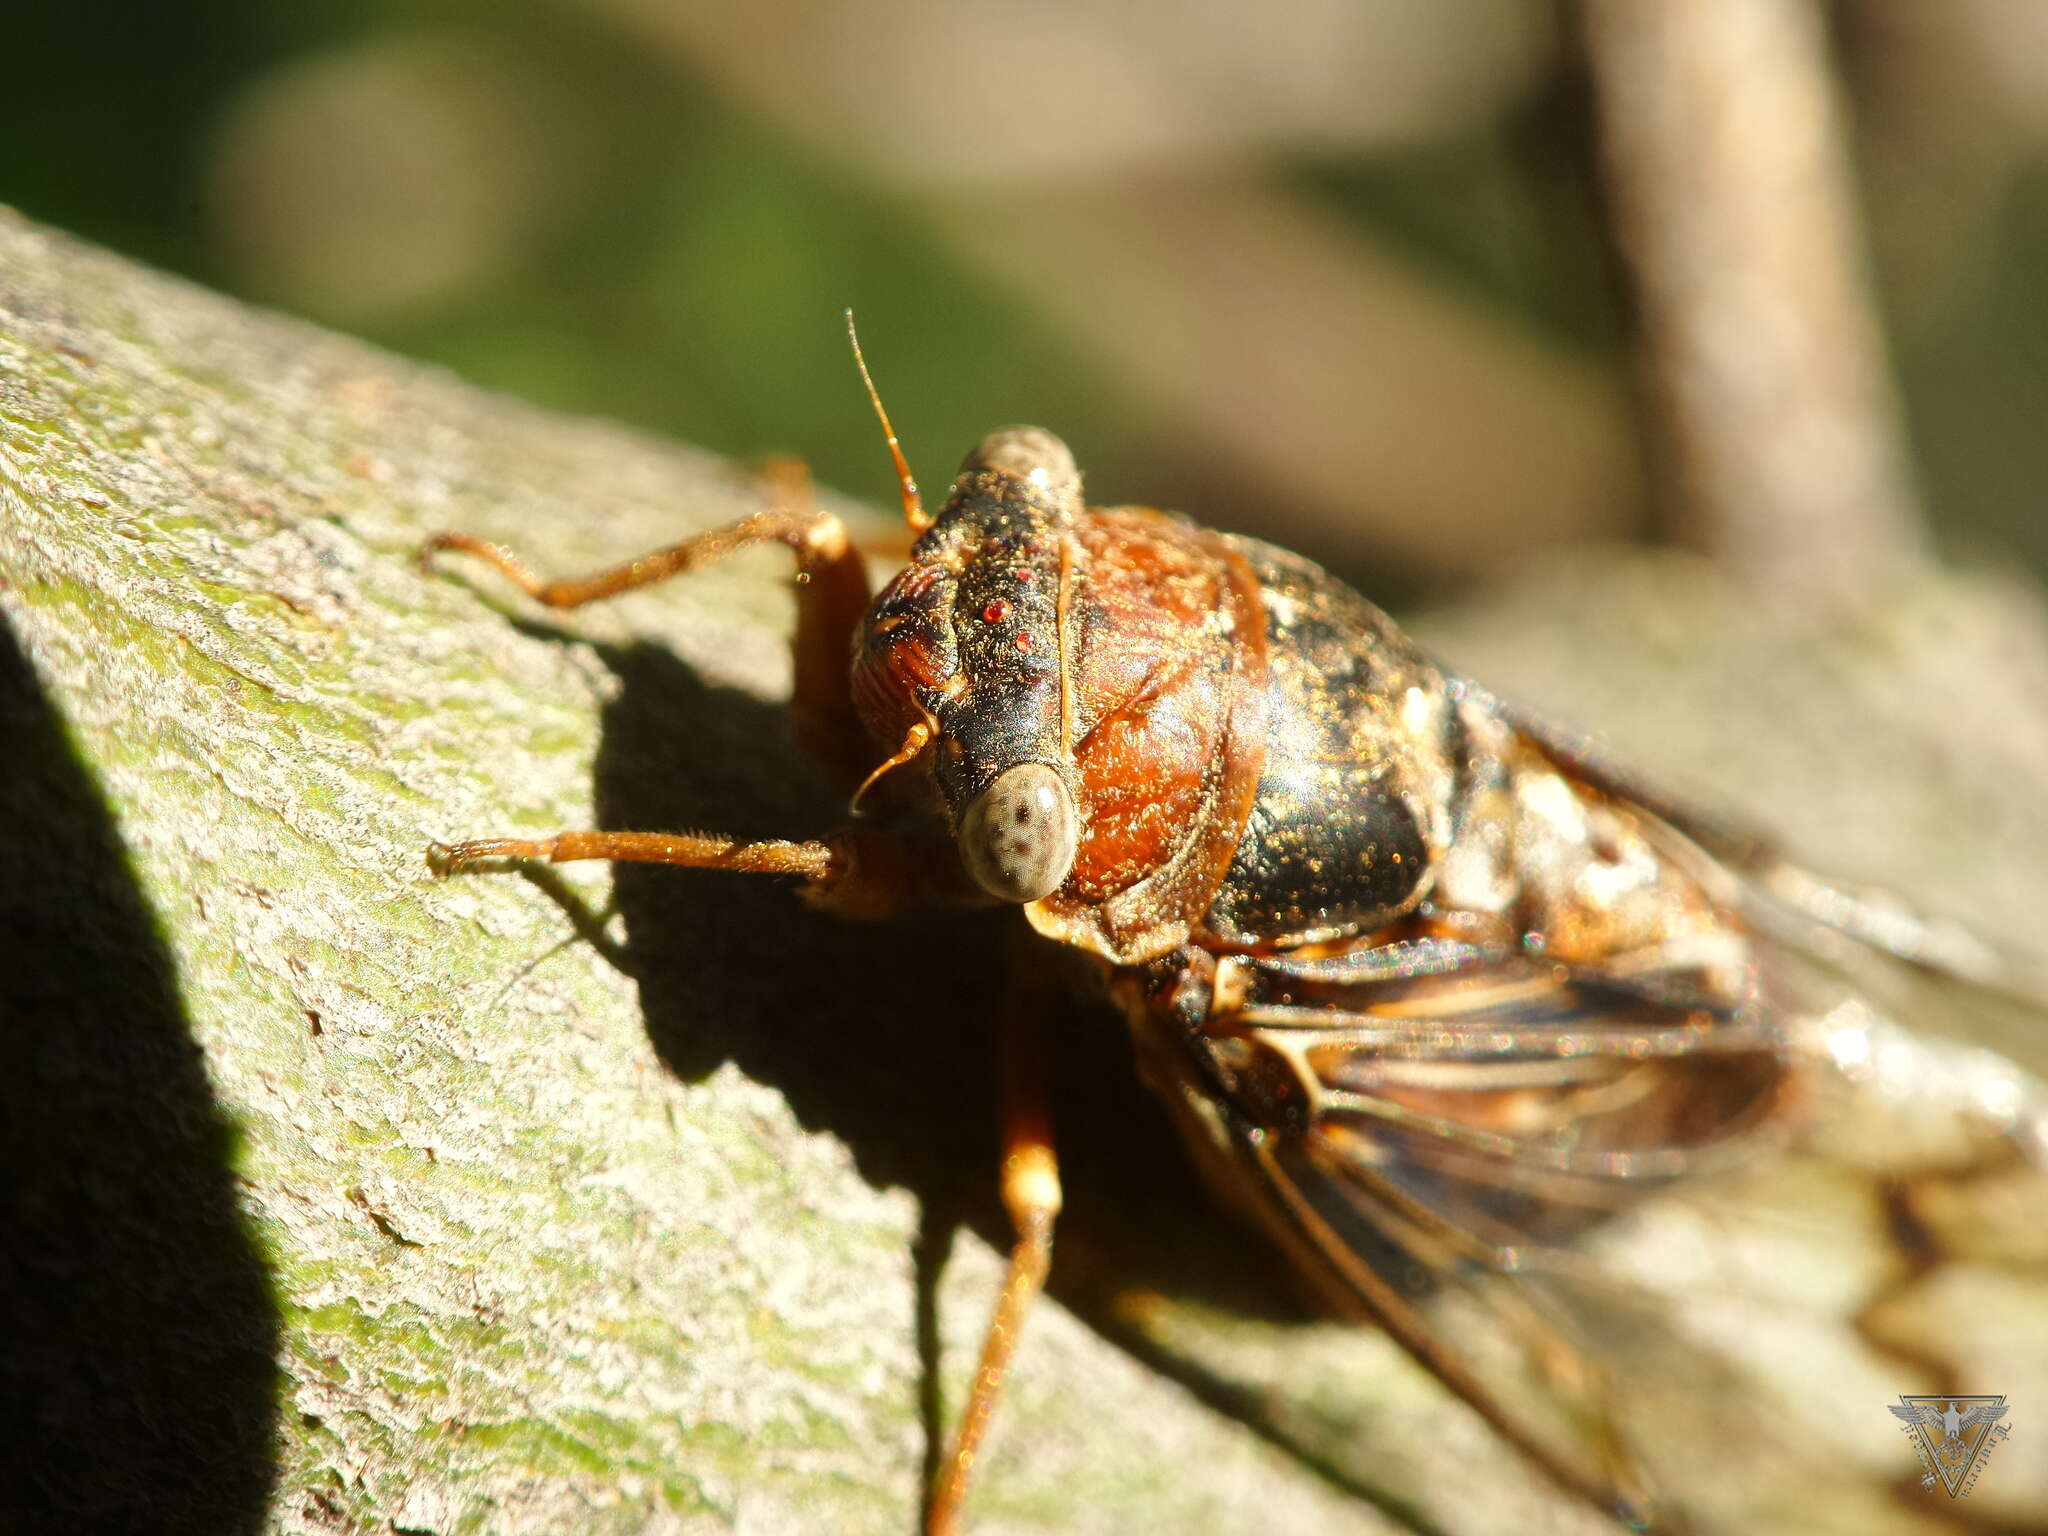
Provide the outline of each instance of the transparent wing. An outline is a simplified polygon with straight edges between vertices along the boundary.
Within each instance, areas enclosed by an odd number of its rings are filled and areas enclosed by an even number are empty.
[[[1299,1075],[1321,1137],[1352,1166],[1370,1170],[1391,1192],[1467,1236],[1472,1254],[1507,1261],[1514,1249],[1563,1243],[1661,1183],[1698,1174],[1726,1158],[1771,1113],[1786,1075],[1783,1035],[1751,995],[1729,996],[1701,970],[1698,953],[1672,948],[1622,957],[1598,971],[1467,949],[1454,966],[1434,943],[1411,946],[1415,972],[1356,980],[1350,958],[1254,960],[1232,1028],[1248,1031],[1255,1051],[1278,1057]]]
[[[1966,926],[1919,910],[1889,891],[1853,888],[1827,879],[1787,858],[1771,838],[1668,795],[1605,757],[1585,737],[1502,701],[1467,683],[1468,692],[1485,698],[1524,738],[1576,781],[1645,812],[1740,878],[1746,917],[1762,932],[1793,951],[1847,972],[1858,987],[1874,987],[1887,998],[1901,992],[1900,968],[1869,964],[1880,957],[1954,986],[1941,986],[1914,994],[1914,1002],[1941,1015],[1981,1016],[1987,998],[1996,998],[2037,1026],[2048,1020],[2048,952],[2019,950],[1974,932]]]
[[[1589,1279],[1563,1246],[1658,1189],[1725,1164],[1777,1103],[1786,1076],[1782,1039],[1750,998],[1722,995],[1693,955],[1677,949],[1628,957],[1598,973],[1423,939],[1401,950],[1249,961],[1224,1051],[1245,1083],[1291,1074],[1309,1111],[1301,1135],[1262,1134],[1244,1117],[1241,1152],[1295,1257],[1332,1293],[1357,1305],[1559,1482],[1629,1525],[1649,1526],[1657,1500],[1627,1434],[1625,1400],[1586,1319],[1618,1320],[1634,1303]]]
[[[1594,974],[1461,944],[1422,940],[1316,958],[1236,957],[1231,1013],[1212,1019],[1188,1064],[1191,1085],[1224,1103],[1218,1120],[1244,1189],[1303,1271],[1340,1305],[1367,1316],[1560,1484],[1627,1525],[1656,1530],[1914,1530],[1912,1452],[1885,1413],[1902,1391],[2006,1391],[2016,1368],[1962,1338],[1954,1297],[1969,1294],[1983,1330],[2038,1330],[2048,1311],[2048,1184],[2025,1138],[2048,1100],[2025,1074],[1979,1050],[1928,1043],[1856,1005],[1788,1026],[1759,993],[1720,993],[1697,955],[1674,949],[1625,957]],[[1849,1033],[1888,1075],[1858,1078],[1838,1056]]]

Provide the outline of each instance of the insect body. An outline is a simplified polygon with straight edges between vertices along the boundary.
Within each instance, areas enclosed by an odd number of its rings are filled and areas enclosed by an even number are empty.
[[[794,709],[799,738],[855,792],[856,819],[821,842],[746,842],[702,834],[566,833],[547,840],[476,840],[436,851],[444,869],[498,856],[620,859],[798,874],[813,904],[858,917],[925,902],[1016,906],[1039,935],[1096,956],[1133,1029],[1138,1061],[1217,1187],[1257,1217],[1334,1305],[1374,1320],[1563,1485],[1631,1523],[1647,1519],[1646,1493],[1602,1410],[1602,1384],[1534,1293],[1496,1285],[1651,1191],[1735,1153],[1795,1098],[1796,1076],[1742,907],[1738,849],[1658,807],[1423,657],[1383,614],[1304,559],[1150,510],[1088,508],[1071,453],[1050,433],[1020,427],[990,435],[967,459],[941,512],[929,519],[902,474],[916,541],[908,564],[871,601],[863,568],[836,519],[793,503],[588,579],[544,584],[506,551],[461,534],[435,540],[486,557],[541,600],[565,607],[671,575],[755,541],[788,543],[801,567]],[[1003,1191],[1019,1237],[957,1443],[931,1505],[931,1529],[952,1530],[1023,1312],[1046,1273],[1060,1189],[1033,1053],[1019,1044],[1006,1077]],[[1515,1347],[1509,1364],[1474,1356],[1430,1321],[1443,1295],[1466,1287]]]

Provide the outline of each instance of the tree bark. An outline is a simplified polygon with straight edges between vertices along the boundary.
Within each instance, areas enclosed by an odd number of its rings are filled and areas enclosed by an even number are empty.
[[[748,477],[699,452],[540,411],[147,271],[0,213],[0,899],[16,952],[0,979],[0,1130],[7,1152],[0,1381],[30,1431],[0,1441],[0,1525],[226,1532],[905,1531],[964,1385],[997,1277],[996,1143],[984,1032],[996,973],[989,922],[918,919],[862,930],[814,917],[778,881],[656,870],[431,878],[429,841],[595,825],[811,836],[840,813],[782,740],[787,574],[767,552],[574,616],[543,616],[484,570],[416,565],[421,538],[449,526],[508,540],[556,573],[632,555],[759,505]],[[1201,1196],[1107,1017],[1080,1006],[1063,1024],[1060,1127],[1070,1195],[1050,1301],[1034,1317],[970,1506],[976,1531],[1598,1530],[1374,1333],[1308,1320],[1275,1261]],[[1437,626],[1435,640],[1557,708],[1606,707],[1692,780],[1742,799],[1793,783],[1792,821],[1827,851],[2000,915],[2037,888],[2048,839],[2036,786],[2048,759],[2039,617],[2026,598],[1933,578],[1884,632],[1825,638],[1652,562],[1606,556]],[[1865,822],[1830,790],[1867,767],[1845,722],[1868,719],[1888,752]]]

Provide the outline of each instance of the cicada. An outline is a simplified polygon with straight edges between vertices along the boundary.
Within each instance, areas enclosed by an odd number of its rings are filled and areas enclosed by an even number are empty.
[[[1651,1200],[1788,1144],[1832,1079],[1853,1084],[1885,1041],[1862,1014],[1829,1013],[1787,955],[1824,928],[1930,968],[1997,980],[1996,962],[1963,938],[1838,891],[1642,787],[1426,656],[1386,615],[1305,558],[1151,509],[1089,507],[1069,448],[1035,427],[996,431],[970,452],[937,515],[927,514],[877,397],[915,542],[905,565],[877,594],[842,522],[798,498],[594,576],[543,582],[508,550],[466,534],[440,534],[431,546],[481,556],[544,604],[568,608],[686,572],[750,544],[788,545],[799,569],[792,718],[797,739],[852,794],[853,819],[822,840],[753,841],[700,833],[582,831],[436,847],[443,871],[498,858],[637,861],[798,877],[812,905],[857,919],[927,904],[1015,908],[1042,939],[1088,957],[1128,1021],[1138,1064],[1218,1192],[1262,1226],[1331,1307],[1377,1325],[1566,1490],[1629,1527],[1681,1528],[1687,1491],[1662,1496],[1635,1451],[1622,1382],[1588,1335],[1614,1323],[1615,1308],[1573,1302],[1579,1253]],[[1040,1056],[1022,1017],[1005,1026],[1001,1192],[1017,1236],[973,1386],[927,1511],[930,1532],[955,1531],[1023,1316],[1046,1278],[1061,1195]],[[2034,1168],[2041,1101],[2014,1072],[1958,1073],[1945,1105],[1960,1133]],[[1907,1184],[1893,1180],[1894,1222],[1914,1221]]]

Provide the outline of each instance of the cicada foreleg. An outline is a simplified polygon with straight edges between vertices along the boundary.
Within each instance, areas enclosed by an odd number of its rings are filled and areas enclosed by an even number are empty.
[[[871,594],[866,570],[841,521],[812,502],[807,472],[794,460],[776,460],[764,470],[773,504],[762,512],[609,568],[577,577],[542,579],[512,550],[472,534],[447,531],[431,537],[422,553],[452,549],[484,559],[535,600],[565,610],[656,583],[710,564],[751,545],[780,542],[794,550],[798,566],[792,719],[798,742],[849,786],[863,779],[873,755],[855,713],[848,684],[847,658]],[[432,846],[428,862],[438,873],[453,874],[496,859],[605,860],[802,876],[813,903],[850,916],[882,916],[914,900],[928,880],[912,854],[858,826],[822,841],[748,840],[701,832],[566,831],[547,838],[485,838]]]
[[[561,833],[542,839],[490,838],[430,846],[430,861],[439,874],[459,873],[491,860],[516,858],[555,862],[598,860],[668,864],[682,867],[727,869],[737,872],[802,875],[814,884],[829,883],[836,872],[833,848],[823,841],[741,840],[717,835],[590,831]]]
[[[1050,1266],[1054,1226],[1063,1199],[1051,1133],[1042,1016],[1014,997],[1005,1009],[1002,1036],[1001,1102],[1004,1144],[1000,1191],[1015,1234],[1004,1283],[987,1331],[960,1427],[926,1510],[926,1536],[951,1536],[958,1531],[968,1483],[1028,1311],[1042,1289]]]
[[[856,823],[820,840],[743,839],[711,833],[569,831],[542,838],[485,838],[429,846],[428,863],[438,875],[456,874],[499,859],[527,859],[556,863],[589,860],[659,864],[745,873],[799,875],[805,880],[803,896],[815,906],[852,918],[883,918],[927,898],[931,882],[914,849],[908,851],[885,834]]]
[[[569,609],[666,580],[707,565],[754,544],[781,542],[796,553],[798,572],[791,720],[799,745],[851,787],[866,774],[872,754],[854,710],[848,686],[847,663],[853,636],[872,597],[866,569],[841,520],[815,505],[807,472],[797,460],[777,459],[763,467],[772,505],[762,512],[596,572],[566,578],[542,579],[510,548],[472,534],[444,531],[428,539],[422,554],[451,549],[478,557],[494,567],[532,598],[551,607]],[[586,853],[571,856],[631,858],[651,855]]]

